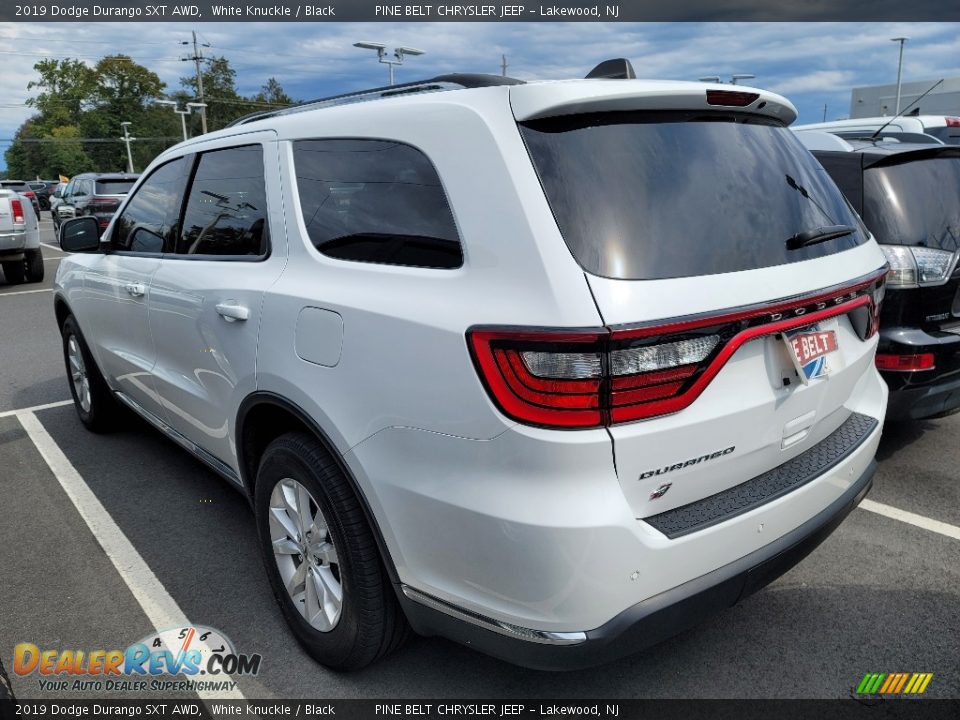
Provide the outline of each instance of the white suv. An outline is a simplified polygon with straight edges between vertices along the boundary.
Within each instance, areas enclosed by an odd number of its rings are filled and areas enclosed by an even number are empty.
[[[453,75],[268,113],[173,147],[152,162],[98,243],[94,220],[66,220],[60,244],[77,253],[60,263],[54,301],[80,420],[94,431],[108,427],[118,400],[212,467],[251,499],[269,580],[295,636],[317,660],[339,670],[363,667],[399,644],[408,630],[445,636],[515,663],[547,669],[595,664],[650,645],[763,586],[805,556],[859,502],[870,486],[888,392],[873,365],[886,260],[832,181],[786,127],[796,115],[789,101],[766,91],[691,83],[609,79],[526,83],[488,76]]]

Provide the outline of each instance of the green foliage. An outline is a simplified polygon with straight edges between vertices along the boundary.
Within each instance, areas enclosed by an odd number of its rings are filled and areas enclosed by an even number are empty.
[[[152,103],[164,97],[165,85],[157,74],[123,54],[103,57],[93,68],[75,59],[44,59],[33,65],[40,78],[28,82],[27,89],[38,91],[27,102],[37,113],[21,125],[5,154],[9,177],[23,178],[68,176],[87,171],[114,171],[127,169],[126,152],[120,122],[131,122],[130,133],[137,138],[131,145],[135,170],[142,170],[158,154],[183,138],[180,117],[169,107]],[[292,104],[291,100],[275,78],[270,78],[258,93],[250,98],[243,97],[236,91],[236,74],[225,57],[208,58],[202,65],[204,92],[207,108],[208,131],[219,129],[241,116],[273,106]],[[181,79],[182,89],[168,95],[182,107],[197,100],[196,78],[192,75]],[[188,131],[191,136],[201,134],[200,114],[196,112],[188,118]]]

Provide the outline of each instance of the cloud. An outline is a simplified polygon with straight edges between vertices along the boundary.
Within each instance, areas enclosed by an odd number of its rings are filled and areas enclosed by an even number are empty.
[[[598,62],[609,57],[628,57],[641,77],[687,79],[744,72],[756,74],[755,84],[787,95],[800,109],[800,122],[819,120],[826,102],[831,117],[847,113],[851,87],[894,82],[898,48],[888,39],[902,34],[912,38],[905,50],[904,80],[923,80],[960,75],[960,24],[945,23],[390,23],[202,23],[196,26],[206,54],[226,56],[237,71],[238,88],[242,94],[254,94],[269,77],[276,77],[293,98],[310,99],[387,83],[387,70],[371,52],[352,47],[354,41],[367,40],[423,48],[428,54],[410,59],[396,71],[399,82],[455,71],[500,73],[501,55],[506,55],[510,73],[525,80],[581,77]],[[173,23],[10,23],[0,26],[0,55],[5,67],[0,79],[0,138],[8,138],[29,115],[27,83],[37,77],[32,65],[43,57],[75,57],[92,65],[105,54],[126,53],[158,74],[171,92],[180,88],[180,77],[193,73],[192,63],[180,61],[189,48],[181,43],[190,39],[190,25]]]

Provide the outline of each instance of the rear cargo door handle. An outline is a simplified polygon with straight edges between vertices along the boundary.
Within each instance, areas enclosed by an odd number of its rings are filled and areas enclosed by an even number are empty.
[[[229,300],[224,302],[220,303],[215,306],[216,311],[226,322],[244,321],[249,318],[249,309],[235,301]]]
[[[146,289],[145,285],[138,283],[129,283],[124,286],[124,288],[128,294],[134,297],[141,297],[145,295]]]
[[[806,438],[814,424],[817,412],[813,410],[785,424],[782,437],[782,449],[786,449]]]

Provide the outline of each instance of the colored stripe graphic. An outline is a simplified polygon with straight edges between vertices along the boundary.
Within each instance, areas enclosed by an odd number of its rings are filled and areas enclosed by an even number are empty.
[[[856,694],[923,694],[933,677],[933,673],[866,673],[856,689]]]

